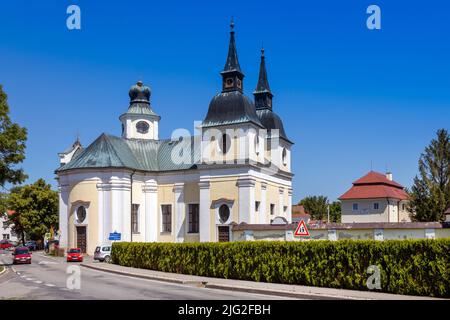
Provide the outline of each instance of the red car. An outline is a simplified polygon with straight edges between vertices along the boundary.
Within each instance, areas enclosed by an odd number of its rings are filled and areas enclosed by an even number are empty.
[[[83,262],[83,255],[80,248],[70,248],[67,252],[67,262],[71,262],[74,261],[79,262]]]
[[[14,246],[13,245],[13,244],[7,240],[5,239],[0,241],[0,249],[3,250],[8,249]]]
[[[11,254],[14,256],[13,260],[13,264],[25,263],[26,264],[31,264],[31,254],[28,248],[29,247],[17,247],[19,248],[15,248],[14,252]]]

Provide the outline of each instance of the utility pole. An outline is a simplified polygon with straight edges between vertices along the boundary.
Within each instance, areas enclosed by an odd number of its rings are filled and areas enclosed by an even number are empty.
[[[327,201],[327,223],[330,223],[330,210],[329,201]]]

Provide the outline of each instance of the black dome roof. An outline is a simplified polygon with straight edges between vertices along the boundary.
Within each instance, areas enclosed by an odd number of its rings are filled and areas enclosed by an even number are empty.
[[[230,92],[223,92],[214,96],[209,105],[208,112],[203,122],[203,127],[249,122],[252,122],[262,127],[262,125],[256,113],[256,110],[253,102],[239,91],[232,91]]]
[[[267,130],[278,129],[280,138],[282,138],[287,141],[291,143],[293,143],[287,138],[281,118],[275,113],[269,109],[265,108],[266,109],[257,109],[256,112],[259,119],[262,124]],[[270,134],[269,130],[267,134]]]

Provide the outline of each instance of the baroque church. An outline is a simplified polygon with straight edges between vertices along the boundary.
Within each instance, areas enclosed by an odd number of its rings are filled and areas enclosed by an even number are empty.
[[[235,224],[267,224],[276,218],[291,222],[292,179],[290,154],[293,143],[287,136],[281,118],[274,112],[272,102],[273,95],[269,86],[263,48],[261,52],[259,78],[254,93],[254,101],[244,94],[244,75],[239,64],[235,40],[234,27],[231,23],[228,56],[222,73],[222,91],[211,99],[206,116],[198,128],[198,135],[176,139],[159,139],[158,126],[161,119],[150,102],[151,90],[140,81],[129,90],[130,103],[127,111],[119,117],[122,127],[122,137],[103,133],[85,149],[77,140],[68,150],[59,154],[60,166],[56,171],[59,187],[60,247],[79,247],[85,252],[92,254],[98,244],[110,243],[110,233],[120,233],[120,241],[147,242],[201,242],[232,241],[231,227]]]

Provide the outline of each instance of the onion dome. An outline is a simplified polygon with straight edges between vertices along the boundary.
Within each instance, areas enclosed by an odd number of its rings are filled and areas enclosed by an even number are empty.
[[[130,91],[129,89],[130,104],[126,114],[134,114],[143,115],[141,114],[157,116],[157,115],[152,109],[150,105],[150,101],[151,91],[150,87],[144,85],[142,81],[138,81],[135,85],[131,86]]]

